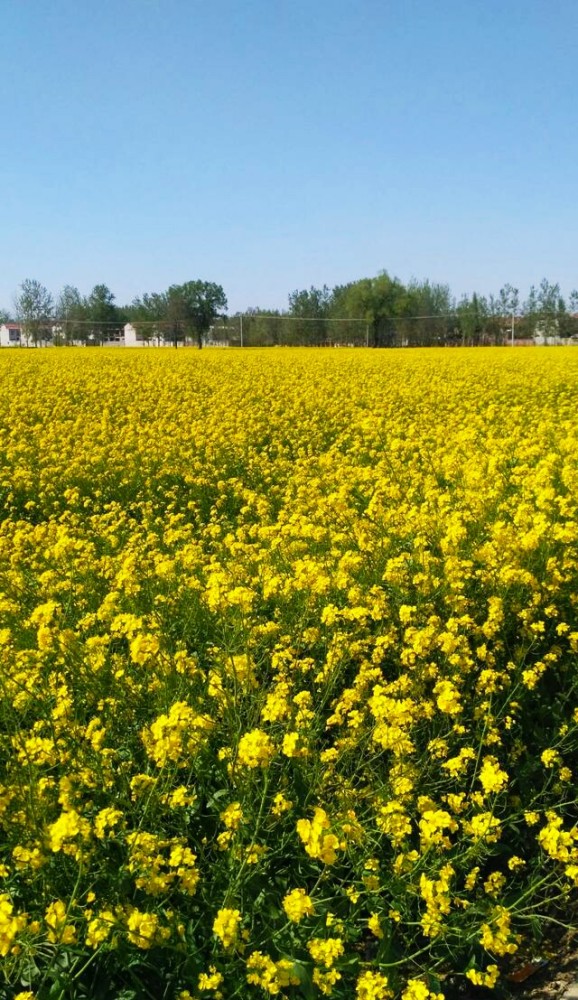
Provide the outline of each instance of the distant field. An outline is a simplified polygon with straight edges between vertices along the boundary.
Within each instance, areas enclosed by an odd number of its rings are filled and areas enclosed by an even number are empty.
[[[26,351],[0,353],[0,945],[6,997],[102,1000],[333,996],[339,1000],[427,999],[477,985],[493,986],[576,919],[578,876],[578,351],[517,349],[460,350]]]

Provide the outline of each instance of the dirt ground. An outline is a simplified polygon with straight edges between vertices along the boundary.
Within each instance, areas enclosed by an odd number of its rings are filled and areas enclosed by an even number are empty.
[[[578,927],[574,930],[568,932],[558,943],[555,954],[548,959],[533,972],[528,966],[529,975],[518,983],[510,981],[513,995],[522,1000],[561,1000],[566,997],[570,1000],[578,1000]]]

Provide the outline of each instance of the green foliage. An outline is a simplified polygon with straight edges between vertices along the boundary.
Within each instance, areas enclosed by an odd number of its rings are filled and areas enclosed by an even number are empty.
[[[209,282],[197,280],[187,282],[181,285],[171,285],[166,294],[167,306],[167,318],[171,331],[178,331],[195,337],[199,348],[203,347],[203,339],[208,332],[215,319],[227,309],[227,300],[222,286]]]
[[[267,310],[256,307],[226,318],[227,299],[221,284],[199,280],[170,285],[164,292],[145,292],[126,306],[118,306],[111,290],[104,284],[96,285],[85,299],[74,286],[65,285],[53,310],[51,294],[37,281],[24,281],[17,299],[18,313],[24,324],[25,340],[35,344],[52,340],[56,344],[86,343],[101,344],[110,337],[117,338],[125,321],[134,324],[138,339],[145,343],[196,343],[200,348],[207,340],[238,346],[328,346],[335,344],[381,347],[406,346],[459,346],[509,345],[513,339],[542,337],[571,341],[578,339],[578,291],[573,290],[565,301],[558,284],[543,278],[538,286],[532,286],[525,301],[521,305],[519,290],[506,282],[496,294],[464,293],[457,302],[447,284],[412,278],[405,283],[383,271],[374,277],[366,277],[341,285],[297,289],[289,294],[287,310]],[[215,336],[209,336],[212,326],[219,325]],[[57,321],[53,331],[53,315]]]
[[[21,283],[16,302],[17,315],[23,325],[24,336],[27,342],[31,341],[36,347],[42,341],[50,341],[52,334],[53,298],[49,291],[36,279],[27,279]]]
[[[112,339],[114,335],[118,333],[124,322],[122,313],[115,304],[115,296],[106,284],[97,284],[93,289],[85,303],[85,311],[89,332],[88,337],[94,341],[101,344],[107,340]]]
[[[55,318],[58,331],[55,335],[55,343],[62,342],[69,345],[77,342],[84,343],[89,332],[87,322],[88,317],[86,304],[83,300],[78,289],[73,286],[65,285],[57,300],[55,308]]]
[[[197,280],[178,285],[171,285],[166,292],[160,293],[145,294],[140,298],[135,299],[127,311],[130,320],[143,340],[161,340],[176,345],[190,338],[195,339],[200,349],[212,325],[218,317],[224,313],[227,307],[227,300],[222,286],[211,282]]]

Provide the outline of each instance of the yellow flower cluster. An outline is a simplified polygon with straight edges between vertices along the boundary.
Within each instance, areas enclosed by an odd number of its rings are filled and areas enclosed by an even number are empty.
[[[394,995],[389,988],[387,977],[378,972],[368,970],[362,973],[359,977],[356,984],[356,995],[357,1000],[385,1000]]]
[[[279,994],[282,988],[300,984],[300,978],[294,974],[292,961],[281,959],[275,962],[269,957],[256,950],[248,958],[246,964],[248,983],[259,986],[266,994],[273,995]]]
[[[443,1000],[443,994],[437,994],[429,989],[424,981],[417,979],[409,979],[405,988],[402,994],[402,1000]]]
[[[134,876],[135,886],[149,895],[156,896],[166,894],[169,889],[173,887],[189,895],[193,895],[196,891],[200,876],[196,865],[197,857],[181,838],[162,839],[156,835],[142,831],[129,833],[126,838],[128,849],[128,860],[127,869]]]
[[[317,987],[320,993],[324,995],[332,995],[335,986],[342,978],[342,973],[335,968],[335,963],[344,954],[344,945],[341,938],[328,937],[324,939],[316,938],[309,941],[307,946],[314,963],[313,976],[313,982]]]
[[[184,702],[177,702],[170,707],[169,713],[160,715],[142,734],[143,742],[149,755],[160,768],[170,762],[186,767],[191,754],[198,751],[203,744],[207,731],[212,728],[212,721],[206,716],[200,715]]]
[[[160,926],[158,914],[148,912],[142,912],[135,908],[131,911],[127,922],[128,940],[142,950],[147,950],[156,945],[160,944],[170,936],[170,930]]]
[[[240,764],[244,766],[252,769],[260,767],[266,768],[269,764],[275,753],[275,749],[270,736],[266,733],[258,729],[246,733],[240,738],[238,748],[238,759]]]
[[[15,915],[13,905],[8,895],[3,892],[0,896],[0,955],[7,956],[11,948],[16,935],[26,926],[26,919],[25,915]]]
[[[239,910],[228,908],[222,908],[218,912],[213,923],[213,932],[220,940],[225,949],[229,949],[236,943],[238,936],[238,932],[241,920],[241,914]]]
[[[331,823],[328,815],[322,807],[316,807],[314,811],[313,820],[301,819],[297,822],[297,832],[304,845],[306,851],[309,856],[320,860],[329,865],[334,864],[337,859],[337,852],[341,846],[339,839],[331,830]]]
[[[360,1000],[438,1000],[436,970],[493,989],[503,963],[562,907],[570,912],[578,884],[578,831],[575,812],[578,733],[576,595],[578,588],[578,350],[535,351],[520,349],[440,351],[3,351],[0,358],[0,950],[9,996],[24,983],[32,994],[62,968],[88,993],[93,972],[121,995],[146,966],[175,998],[316,994]]]
[[[310,916],[315,912],[313,902],[304,889],[298,888],[288,893],[283,900],[283,908],[289,920],[295,923],[299,923],[304,916]]]
[[[491,922],[482,925],[481,943],[486,950],[495,955],[502,956],[508,954],[513,954],[517,951],[520,937],[512,932],[511,925],[511,914],[504,906],[496,906],[491,913]]]

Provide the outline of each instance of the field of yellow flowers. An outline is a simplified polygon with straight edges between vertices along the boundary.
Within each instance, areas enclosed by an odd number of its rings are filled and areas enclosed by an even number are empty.
[[[13,1000],[171,1000],[333,996],[338,1000],[432,1000],[485,986],[499,989],[509,973],[576,920],[578,873],[578,350],[519,349],[394,351],[4,351],[0,356],[0,996]]]

